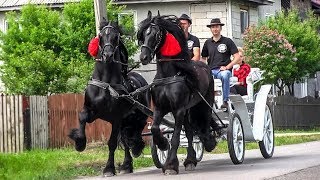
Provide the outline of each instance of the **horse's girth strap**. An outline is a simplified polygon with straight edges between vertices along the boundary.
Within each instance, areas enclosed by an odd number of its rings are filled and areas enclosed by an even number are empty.
[[[179,82],[185,81],[186,77],[185,79],[185,76],[174,76],[165,78],[158,79],[154,79],[152,85],[153,83],[153,86],[165,85],[174,83]]]

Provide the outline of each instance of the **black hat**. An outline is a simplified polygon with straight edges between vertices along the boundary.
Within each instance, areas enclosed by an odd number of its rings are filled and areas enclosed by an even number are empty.
[[[218,25],[224,26],[226,24],[221,23],[220,19],[218,18],[216,18],[212,19],[209,25],[206,26],[210,28],[211,26]]]
[[[190,24],[192,24],[192,20],[188,15],[184,14],[182,14],[179,19],[180,20],[188,20]]]

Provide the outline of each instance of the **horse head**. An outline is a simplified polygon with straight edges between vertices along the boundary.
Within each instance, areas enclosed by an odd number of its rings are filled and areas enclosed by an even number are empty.
[[[99,42],[100,56],[102,62],[114,62],[116,61],[116,57],[119,53],[119,48],[121,40],[121,31],[117,23],[113,22],[109,22],[104,19],[100,22]]]
[[[159,26],[156,19],[156,18],[161,16],[158,13],[158,16],[152,18],[152,14],[151,11],[148,11],[148,17],[140,23],[140,30],[139,28],[137,37],[139,42],[139,45],[141,45],[141,49],[140,60],[143,65],[150,63],[161,46],[163,42],[164,37],[165,29]]]
[[[137,38],[141,47],[140,60],[144,65],[150,63],[155,56],[159,59],[164,58],[169,59],[167,58],[178,59],[189,59],[185,56],[188,54],[187,43],[183,31],[179,25],[179,21],[177,17],[173,15],[166,15],[160,16],[159,11],[157,16],[153,17],[149,10],[147,18],[140,23],[139,28],[137,35]]]

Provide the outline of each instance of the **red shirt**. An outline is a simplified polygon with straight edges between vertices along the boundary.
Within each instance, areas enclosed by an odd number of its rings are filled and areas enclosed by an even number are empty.
[[[247,86],[246,81],[246,77],[249,75],[250,71],[251,68],[249,64],[243,63],[240,66],[240,68],[238,70],[234,69],[234,76],[236,76],[237,77],[239,82],[243,82],[240,84],[246,87]]]

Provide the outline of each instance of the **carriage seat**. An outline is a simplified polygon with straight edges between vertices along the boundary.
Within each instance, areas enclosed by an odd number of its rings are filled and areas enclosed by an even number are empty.
[[[253,85],[263,79],[262,74],[265,72],[259,69],[261,68],[251,68],[250,72],[246,79],[247,87],[247,92],[248,94],[241,97],[243,98],[245,102],[253,102],[254,100],[254,94]],[[222,104],[223,103],[222,96],[222,83],[220,79],[218,79],[214,78],[214,89],[216,97],[219,96],[221,96],[221,98],[216,98],[216,100],[218,104]],[[238,78],[234,76],[230,77],[230,84],[231,88],[237,81],[238,83]]]

